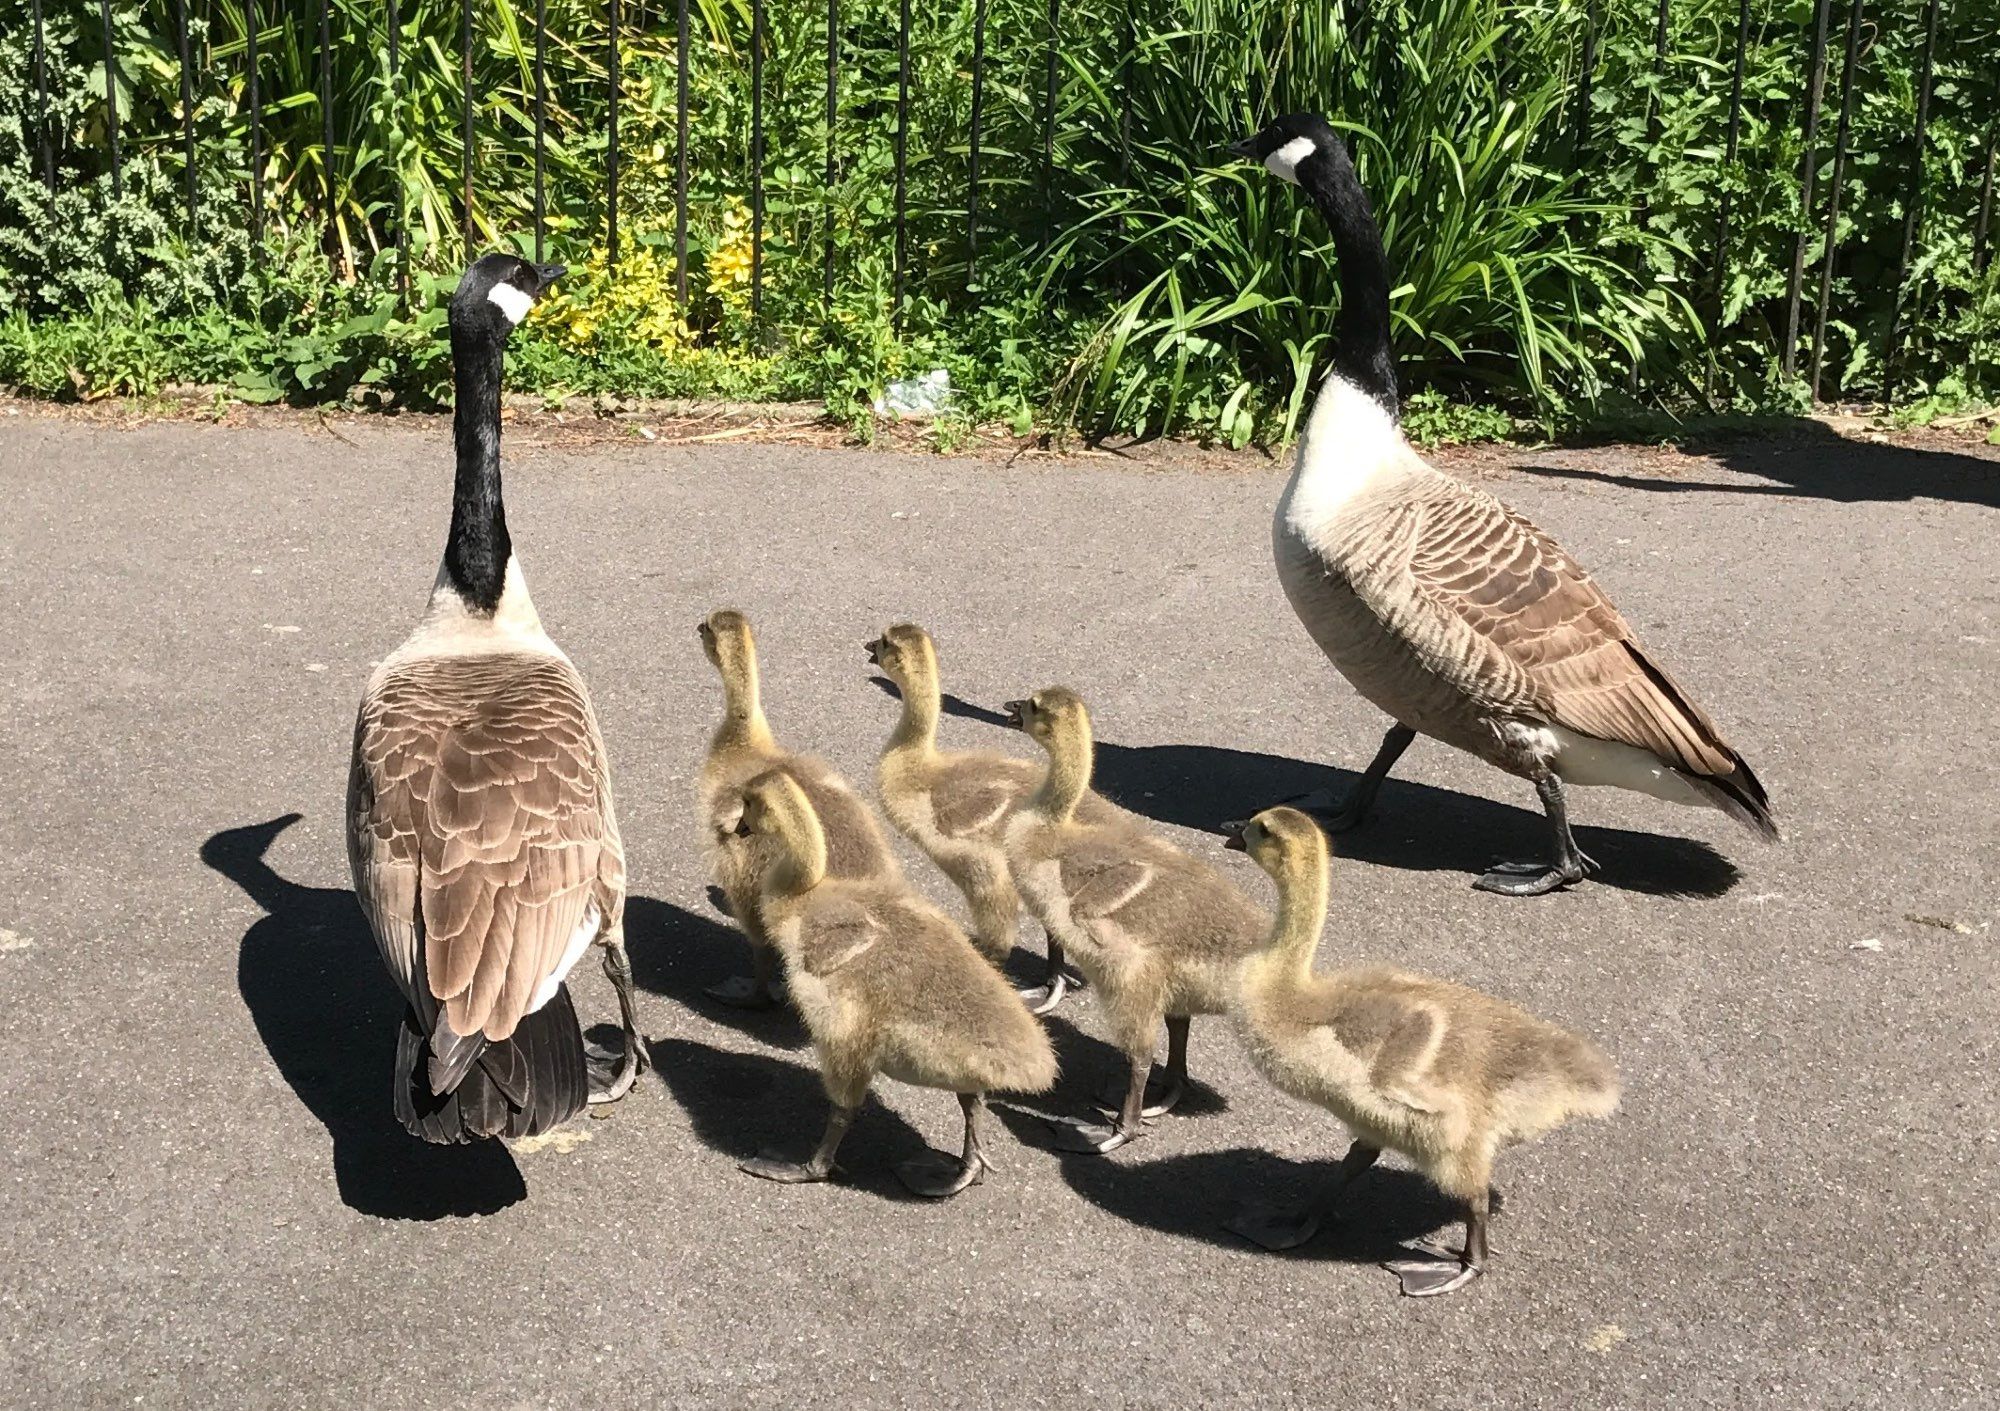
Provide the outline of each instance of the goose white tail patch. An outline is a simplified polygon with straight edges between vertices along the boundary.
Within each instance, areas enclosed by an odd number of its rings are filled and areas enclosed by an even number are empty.
[[[597,938],[602,915],[594,897],[587,906],[584,914],[569,940],[556,968],[544,978],[532,996],[527,1012],[537,1012],[550,1001],[587,948]]]
[[[1270,153],[1265,159],[1265,165],[1272,174],[1288,182],[1297,184],[1297,166],[1317,149],[1311,138],[1302,136],[1292,139]]]
[[[495,283],[489,290],[487,297],[489,301],[499,308],[507,319],[510,327],[517,325],[526,317],[533,304],[533,297],[508,283]]]

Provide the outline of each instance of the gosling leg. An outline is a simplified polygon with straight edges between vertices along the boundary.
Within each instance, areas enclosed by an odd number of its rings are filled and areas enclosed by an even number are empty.
[[[964,1138],[961,1158],[955,1161],[933,1154],[903,1163],[896,1168],[898,1176],[913,1193],[932,1199],[949,1198],[980,1182],[989,1166],[981,1147],[979,1129],[984,1107],[983,1094],[965,1093],[959,1095],[964,1119]]]
[[[1190,1024],[1190,1015],[1168,1015],[1165,1021],[1168,1038],[1168,1058],[1165,1072],[1157,1083],[1150,1077],[1150,1065],[1141,1116],[1147,1119],[1157,1118],[1172,1111],[1184,1095],[1187,1075],[1187,1047]],[[1099,1102],[1099,1111],[1108,1117],[1116,1115],[1118,1098],[1112,1093]]]
[[[1469,1202],[1465,1219],[1467,1235],[1464,1252],[1456,1260],[1431,1258],[1391,1261],[1385,1266],[1399,1275],[1403,1294],[1414,1297],[1440,1296],[1462,1288],[1483,1274],[1489,1255],[1487,1232],[1490,1209],[1490,1194],[1483,1194]]]
[[[1057,1149],[1082,1154],[1107,1154],[1135,1140],[1143,1131],[1143,1114],[1146,1083],[1152,1066],[1150,1051],[1132,1054],[1128,1087],[1114,1124],[1110,1125],[1082,1120],[1064,1120],[1051,1123]]]
[[[1598,865],[1578,848],[1568,824],[1565,792],[1560,779],[1552,772],[1534,781],[1552,830],[1552,860],[1546,863],[1512,861],[1499,863],[1474,883],[1474,888],[1507,896],[1531,896],[1547,894],[1581,880]]]
[[[752,973],[748,976],[735,976],[703,990],[706,996],[731,1007],[755,1011],[768,1010],[780,1004],[783,998],[782,985],[778,977],[777,958],[768,944],[752,940],[750,946]]]
[[[849,1108],[835,1104],[830,1109],[824,1133],[816,1151],[804,1162],[788,1162],[768,1152],[740,1163],[739,1169],[753,1176],[781,1183],[807,1183],[827,1180],[835,1170],[834,1157],[859,1109],[858,1105]]]
[[[1380,1148],[1357,1141],[1352,1143],[1322,1191],[1302,1208],[1266,1207],[1245,1212],[1225,1224],[1225,1228],[1270,1251],[1295,1249],[1313,1238],[1354,1179],[1372,1167],[1382,1154]]]
[[[1047,961],[1042,984],[1018,992],[1033,1014],[1042,1015],[1054,1011],[1068,991],[1086,989],[1087,981],[1080,972],[1066,964],[1064,948],[1051,934],[1047,939]]]

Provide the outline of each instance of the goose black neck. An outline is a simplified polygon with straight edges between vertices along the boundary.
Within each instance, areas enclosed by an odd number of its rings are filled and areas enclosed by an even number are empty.
[[[503,503],[499,449],[500,427],[500,391],[504,352],[500,339],[454,329],[452,338],[455,388],[454,432],[456,471],[452,520],[445,556],[445,570],[455,590],[472,611],[494,613],[504,588],[511,547]]]
[[[1330,227],[1337,253],[1341,305],[1335,324],[1334,370],[1400,419],[1400,409],[1391,340],[1389,271],[1381,236],[1368,199],[1344,145],[1335,140],[1298,167],[1298,179]]]

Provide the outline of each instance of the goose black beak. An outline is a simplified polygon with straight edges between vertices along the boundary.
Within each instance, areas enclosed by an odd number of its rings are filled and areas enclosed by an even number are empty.
[[[545,291],[555,282],[567,275],[567,266],[560,264],[543,264],[535,266],[538,279],[542,290]]]
[[[1231,157],[1246,160],[1256,160],[1255,137],[1244,137],[1228,144],[1224,150]]]
[[[1007,724],[1012,728],[1025,730],[1025,714],[1029,703],[1024,700],[1012,700],[1002,704]]]
[[[1244,837],[1244,831],[1247,825],[1244,819],[1222,823],[1222,831],[1224,835],[1224,849],[1242,852],[1248,851]]]

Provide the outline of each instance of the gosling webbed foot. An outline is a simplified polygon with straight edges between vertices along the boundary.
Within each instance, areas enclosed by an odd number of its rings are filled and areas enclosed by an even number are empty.
[[[768,1151],[739,1163],[739,1169],[745,1173],[761,1179],[788,1184],[823,1182],[829,1180],[838,1168],[830,1163],[788,1161]]]
[[[1053,1135],[1053,1147],[1060,1151],[1079,1154],[1107,1154],[1137,1139],[1139,1130],[1077,1119],[1052,1120],[1048,1124]]]
[[[1384,1267],[1398,1274],[1403,1294],[1412,1297],[1426,1297],[1444,1295],[1462,1288],[1484,1273],[1484,1265],[1469,1262],[1461,1257],[1432,1256],[1401,1260],[1386,1261]]]
[[[969,1160],[933,1154],[898,1164],[895,1170],[900,1180],[912,1193],[927,1198],[941,1200],[954,1196],[983,1180],[988,1165],[982,1157],[975,1157]]]
[[[753,976],[742,975],[733,977],[703,990],[705,996],[727,1006],[749,1011],[761,1011],[775,1008],[783,1002],[785,996],[781,985],[775,982],[768,984],[761,983]]]
[[[1319,1210],[1272,1207],[1247,1210],[1225,1223],[1224,1228],[1268,1250],[1276,1252],[1294,1249],[1310,1241],[1322,1227],[1324,1216]]]
[[[1050,966],[1042,984],[1018,990],[1020,997],[1034,1015],[1044,1015],[1056,1009],[1068,993],[1088,988],[1087,978],[1079,971],[1066,965],[1057,964]]]
[[[586,1040],[586,1070],[590,1105],[614,1104],[628,1094],[640,1075],[652,1066],[649,1047],[643,1037],[635,1033],[625,1036],[625,1041],[616,1052]]]
[[[1145,1119],[1153,1119],[1170,1113],[1182,1099],[1186,1090],[1185,1080],[1169,1073],[1156,1073],[1149,1076],[1146,1082],[1140,1116]],[[1125,1095],[1122,1088],[1114,1087],[1100,1094],[1094,1106],[1102,1115],[1115,1121],[1119,1113]]]

